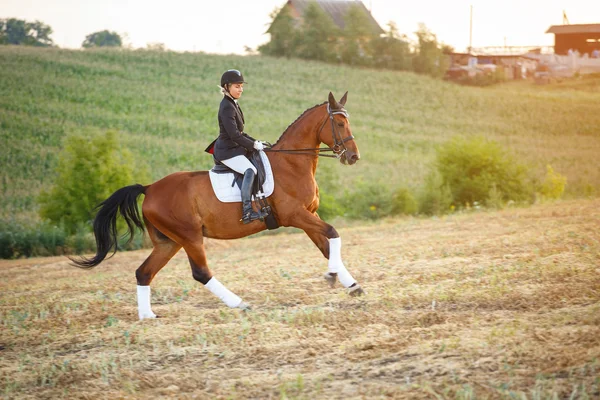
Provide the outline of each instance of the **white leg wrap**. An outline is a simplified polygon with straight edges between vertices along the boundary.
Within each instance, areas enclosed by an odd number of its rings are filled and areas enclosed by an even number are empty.
[[[212,277],[205,286],[209,290],[215,295],[222,300],[225,304],[231,308],[236,308],[242,303],[242,299],[233,293],[229,290],[220,282],[214,277]]]
[[[328,272],[333,273],[337,273],[338,278],[340,282],[343,286],[347,288],[353,285],[356,281],[347,270],[342,261],[341,254],[341,238],[336,238],[328,239],[330,248],[329,251]]]
[[[156,315],[152,312],[150,300],[151,296],[150,286],[139,286],[138,284],[137,289],[138,311],[139,319],[141,320],[147,318],[156,318]]]

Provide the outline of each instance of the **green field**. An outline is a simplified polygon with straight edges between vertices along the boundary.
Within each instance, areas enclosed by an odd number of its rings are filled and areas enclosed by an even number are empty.
[[[111,130],[120,132],[122,142],[150,171],[153,180],[175,171],[205,169],[211,166],[213,159],[202,151],[217,133],[216,114],[220,99],[217,87],[221,72],[229,68],[240,68],[249,82],[241,102],[247,121],[246,131],[260,139],[274,142],[285,128],[306,109],[326,100],[329,90],[338,96],[349,90],[348,109],[351,115],[351,125],[361,151],[362,161],[350,169],[330,160],[320,162],[318,176],[321,187],[330,194],[340,194],[358,180],[371,181],[382,180],[391,186],[406,186],[414,190],[420,188],[435,154],[435,146],[456,135],[480,135],[497,141],[529,165],[534,176],[543,177],[546,163],[568,178],[567,196],[579,196],[596,192],[600,186],[600,79],[583,79],[576,82],[544,87],[527,82],[487,88],[463,87],[411,73],[378,71],[302,61],[253,56],[223,56],[192,53],[104,50],[87,51],[0,46],[0,135],[2,143],[0,162],[2,181],[0,201],[1,217],[12,215],[36,218],[36,198],[41,189],[49,186],[63,138],[70,134],[90,135]]]

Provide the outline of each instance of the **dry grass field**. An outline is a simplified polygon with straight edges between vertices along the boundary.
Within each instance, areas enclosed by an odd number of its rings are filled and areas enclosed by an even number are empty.
[[[252,311],[230,310],[192,278],[185,253],[179,253],[153,282],[153,306],[160,319],[137,321],[134,272],[149,250],[118,254],[90,272],[69,267],[66,258],[53,258],[0,261],[0,398],[55,398],[307,398],[445,398],[589,399],[600,398],[600,200],[581,200],[491,212],[474,211],[439,219],[397,219],[339,228],[344,244],[342,252],[346,265],[367,291],[365,298],[349,298],[341,287],[330,289],[321,278],[327,262],[303,233],[264,235],[232,242],[207,241],[209,262],[218,279],[254,306]]]

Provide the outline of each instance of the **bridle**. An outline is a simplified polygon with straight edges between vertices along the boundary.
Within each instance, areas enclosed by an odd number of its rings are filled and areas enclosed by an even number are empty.
[[[321,137],[321,133],[328,120],[330,121],[333,141],[333,147],[304,148],[305,149],[272,149],[270,144],[264,151],[269,152],[280,152],[289,154],[306,155],[316,155],[322,157],[335,158],[339,158],[348,151],[345,142],[355,139],[353,135],[343,138],[338,130],[334,121],[334,115],[339,114],[349,119],[349,114],[343,107],[338,109],[331,109],[329,103],[327,105],[328,118],[324,120],[319,129],[317,135],[319,142],[322,143]],[[321,154],[321,152],[332,152],[335,154]]]

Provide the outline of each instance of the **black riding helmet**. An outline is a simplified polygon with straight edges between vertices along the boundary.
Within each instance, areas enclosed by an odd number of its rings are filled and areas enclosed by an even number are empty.
[[[225,72],[224,72],[221,78],[221,87],[225,87],[226,84],[239,83],[246,83],[244,80],[243,76],[239,70],[231,69]]]

